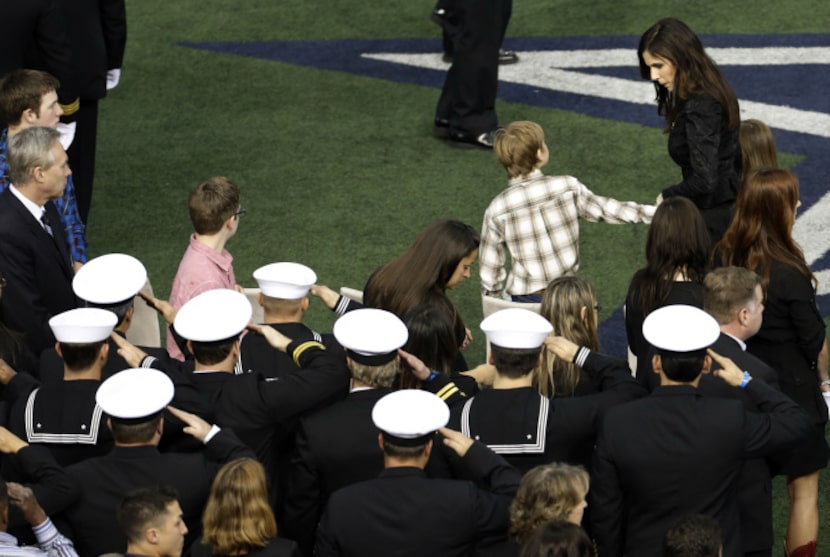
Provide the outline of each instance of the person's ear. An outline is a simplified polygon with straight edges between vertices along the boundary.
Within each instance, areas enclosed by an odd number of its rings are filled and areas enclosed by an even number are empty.
[[[32,125],[37,118],[37,114],[30,108],[26,108],[22,114],[21,119],[25,121]]]
[[[63,356],[60,344],[60,342],[56,342],[55,345],[55,349],[58,355],[63,359]]]
[[[426,459],[429,459],[431,452],[433,448],[433,441],[434,440],[430,439],[425,446],[424,455]]]
[[[491,365],[495,366],[494,358],[492,352],[488,355],[487,362],[490,366]]]
[[[378,433],[378,445],[381,451],[385,450],[384,449],[384,446],[382,433]]]
[[[145,530],[145,539],[149,544],[153,545],[157,545],[159,540],[158,539],[158,532],[156,528],[152,527]]]
[[[660,374],[662,371],[663,373],[661,356],[658,354],[654,354],[652,358],[652,366],[654,373]]]
[[[582,322],[583,323],[587,323],[588,312],[588,308],[586,306],[582,306],[580,310],[580,318]]]
[[[106,362],[108,357],[109,348],[110,348],[108,343],[106,342],[105,341],[99,351],[99,358],[104,362]]]
[[[707,354],[704,358],[701,373],[705,374],[709,374],[711,370],[712,362],[712,358]]]
[[[308,309],[310,301],[309,300],[308,296],[307,296],[302,299],[301,304],[301,308],[303,313],[305,313]]]

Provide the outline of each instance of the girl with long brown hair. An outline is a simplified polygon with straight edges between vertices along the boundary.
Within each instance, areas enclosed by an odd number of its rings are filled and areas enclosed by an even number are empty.
[[[818,532],[818,491],[819,471],[827,465],[830,454],[824,433],[829,414],[820,391],[830,389],[828,377],[828,352],[824,320],[817,310],[815,297],[817,282],[792,234],[797,209],[800,204],[798,179],[793,173],[783,169],[763,168],[750,173],[738,196],[733,221],[715,250],[715,255],[725,265],[745,266],[762,277],[767,296],[762,325],[758,333],[747,341],[747,350],[777,370],[781,390],[802,406],[813,419],[815,428],[811,441],[798,446],[789,455],[781,470],[787,477],[791,506],[787,535],[787,545],[793,556],[815,556],[815,542]]]

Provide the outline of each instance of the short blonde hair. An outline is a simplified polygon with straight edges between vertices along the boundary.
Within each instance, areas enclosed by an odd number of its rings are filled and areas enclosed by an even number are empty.
[[[542,149],[545,141],[544,131],[539,124],[529,121],[517,121],[509,124],[496,132],[494,140],[494,150],[500,161],[506,169],[510,178],[527,175],[533,170],[538,161],[537,152]]]
[[[352,359],[349,360],[349,366],[352,376],[357,380],[371,387],[391,387],[395,382],[398,376],[400,369],[397,358],[378,366],[371,366],[359,363]]]
[[[519,543],[523,543],[536,527],[545,522],[561,520],[566,521],[571,511],[581,503],[588,493],[590,482],[588,473],[583,467],[554,462],[532,468],[522,479],[515,498],[510,507],[510,535]]]
[[[203,515],[203,543],[211,548],[213,554],[230,556],[245,555],[256,549],[265,547],[277,534],[276,522],[268,500],[265,472],[261,463],[251,458],[240,458],[225,464],[216,475]]]

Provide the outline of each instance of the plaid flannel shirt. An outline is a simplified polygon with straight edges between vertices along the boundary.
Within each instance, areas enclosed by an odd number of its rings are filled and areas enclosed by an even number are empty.
[[[603,221],[611,223],[650,223],[656,207],[632,202],[621,202],[611,198],[596,195],[574,177],[568,176],[547,177],[538,169],[528,175],[510,180],[508,188],[494,198],[484,215],[479,253],[482,294],[499,297],[506,291],[509,295],[524,295],[544,289],[551,280],[564,275],[577,273],[579,265],[579,219],[595,222]],[[511,267],[509,273],[505,265],[507,253],[511,254]]]

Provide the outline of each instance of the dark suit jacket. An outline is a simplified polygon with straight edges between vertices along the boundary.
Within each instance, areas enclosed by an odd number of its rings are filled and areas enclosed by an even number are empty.
[[[214,476],[223,464],[237,458],[256,456],[229,430],[223,429],[206,445],[203,453],[160,453],[154,445],[116,447],[107,455],[83,461],[65,469],[82,493],[81,499],[58,517],[57,522],[64,533],[74,540],[78,555],[99,555],[110,552],[120,552],[126,550],[126,539],[117,523],[116,512],[123,497],[135,488],[168,485],[177,489],[185,523],[189,530],[185,543],[185,549],[201,532],[201,517]]]
[[[298,431],[295,452],[291,460],[291,471],[283,526],[286,537],[297,541],[304,555],[312,555],[316,529],[326,503],[333,492],[345,486],[377,477],[383,469],[383,456],[378,444],[378,431],[370,416],[375,403],[382,397],[391,392],[391,389],[379,388],[350,393],[346,399],[314,414],[303,420]]]
[[[53,315],[77,307],[77,300],[72,289],[71,282],[74,275],[66,237],[60,223],[59,214],[51,201],[45,207],[53,228],[54,238],[50,236],[13,194],[10,187],[0,197],[0,270],[8,280],[2,299],[3,316],[9,328],[25,333],[27,344],[34,354],[39,354],[46,348],[54,344],[55,340],[47,322]]]
[[[448,556],[468,556],[475,542],[485,537],[505,535],[509,524],[509,505],[518,487],[521,473],[480,443],[474,443],[463,460],[480,484],[488,486],[488,491],[478,488],[471,482],[443,479],[428,479],[422,470],[414,467],[386,468],[378,478],[343,488],[332,495],[318,530],[315,556],[342,556],[395,555],[399,557]]]
[[[772,471],[766,457],[745,460],[738,478],[738,499],[743,547],[745,552],[771,549],[773,542],[772,517]],[[750,372],[754,380],[761,380],[778,390],[777,373],[762,361],[742,349],[734,339],[723,333],[711,348],[716,352],[731,359],[739,368]],[[706,396],[740,400],[748,411],[760,411],[759,407],[744,390],[734,388],[710,374],[701,377],[699,390]],[[721,368],[714,361],[712,371]]]
[[[64,19],[77,73],[77,90],[81,99],[102,99],[106,94],[106,75],[108,70],[122,67],[127,35],[125,0],[57,0],[61,12]]]
[[[26,68],[37,69],[49,72],[61,81],[60,102],[66,104],[72,102],[77,96],[75,84],[75,65],[64,19],[58,5],[58,0],[29,0],[23,1],[5,0],[0,3],[0,77],[15,69]],[[4,118],[0,114],[0,123]]]
[[[639,557],[660,557],[662,540],[666,530],[684,515],[700,513],[715,517],[719,521],[724,541],[724,557],[736,557],[742,554],[737,496],[738,477],[744,459],[762,456],[798,443],[811,433],[810,421],[802,409],[791,400],[762,381],[752,380],[744,391],[764,413],[747,412],[739,401],[703,396],[695,387],[688,385],[659,387],[648,397],[607,411],[598,439],[590,492],[594,535],[601,556],[635,555]]]

